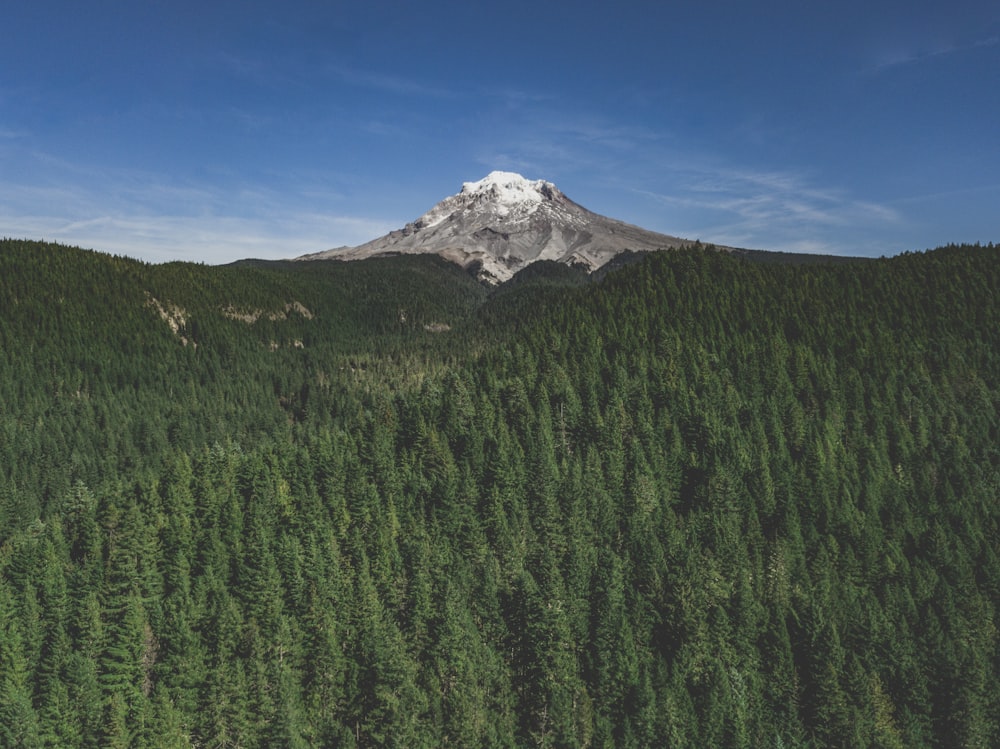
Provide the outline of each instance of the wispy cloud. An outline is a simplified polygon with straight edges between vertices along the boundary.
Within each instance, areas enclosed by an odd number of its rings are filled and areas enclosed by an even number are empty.
[[[333,247],[363,243],[396,227],[395,222],[354,212],[324,184],[309,180],[283,190],[249,183],[224,186],[209,182],[170,183],[158,175],[131,170],[95,168],[54,159],[39,158],[35,165],[45,164],[44,178],[37,183],[0,181],[0,236],[44,239],[137,257],[156,262],[185,258],[216,264],[247,257],[286,258]]]
[[[275,91],[283,91],[302,87],[307,84],[308,77],[298,70],[291,55],[285,56],[262,56],[251,54],[240,55],[227,51],[218,51],[210,54],[205,69],[211,72],[218,71],[225,76],[234,78],[246,83]]]
[[[640,194],[670,208],[689,223],[688,234],[723,244],[801,252],[835,252],[844,239],[831,241],[829,237],[860,227],[879,228],[899,224],[903,218],[896,210],[888,206],[851,197],[846,191],[816,186],[793,172],[722,169],[688,169],[682,174],[672,174],[673,189],[669,191],[635,190]]]
[[[307,212],[288,214],[278,222],[235,216],[190,216],[127,214],[102,215],[67,222],[62,216],[0,214],[0,234],[5,236],[45,239],[160,262],[180,259],[214,263],[222,263],[249,257],[272,259],[288,258],[339,246],[359,244],[390,231],[389,223],[362,217],[334,216]]]
[[[479,94],[489,101],[499,102],[506,107],[513,109],[528,105],[539,105],[546,102],[550,102],[556,99],[556,95],[524,89],[523,88],[488,88],[480,90]]]
[[[344,83],[353,86],[380,91],[385,93],[422,98],[452,98],[458,94],[451,90],[406,77],[381,73],[368,70],[360,70],[339,66],[331,66],[328,70],[334,76]]]
[[[984,48],[1000,46],[1000,36],[991,36],[962,43],[951,41],[939,41],[931,43],[898,43],[883,46],[876,55],[871,72],[878,73],[905,66],[920,64]]]
[[[1000,194],[1000,183],[991,183],[989,184],[977,185],[956,189],[911,195],[895,199],[892,203],[901,205],[927,203],[948,198],[954,198],[962,196],[968,196],[979,195],[985,193],[996,193]]]
[[[542,97],[524,96],[500,118],[485,116],[477,129],[479,142],[474,148],[477,162],[487,168],[504,168],[546,178],[588,173],[598,180],[622,170],[627,163],[642,164],[668,139],[663,132],[638,125],[613,120],[602,115],[574,110]]]
[[[855,253],[847,244],[865,230],[872,236],[903,223],[902,214],[893,207],[851,195],[849,190],[826,186],[793,169],[754,169],[737,166],[723,156],[692,147],[670,129],[655,130],[597,114],[528,103],[505,122],[508,127],[485,133],[476,159],[486,169],[501,168],[557,180],[561,185],[576,180],[609,203],[607,208],[597,204],[587,206],[600,212],[618,211],[611,216],[669,233],[728,245],[804,252]]]

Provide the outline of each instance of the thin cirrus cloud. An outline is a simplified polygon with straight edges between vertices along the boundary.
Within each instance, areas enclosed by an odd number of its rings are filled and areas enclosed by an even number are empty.
[[[331,248],[331,244],[360,244],[389,230],[389,224],[360,217],[334,216],[312,213],[290,213],[281,221],[264,221],[235,216],[174,216],[134,214],[105,215],[74,221],[52,216],[0,216],[11,235],[66,243],[158,262],[186,260],[216,264],[243,258],[282,259]],[[330,237],[339,237],[341,241],[331,243]]]
[[[594,181],[608,181],[613,174],[624,178],[640,164],[662,159],[658,152],[663,141],[669,140],[669,136],[648,127],[620,122],[595,113],[567,107],[561,108],[544,96],[529,97],[524,96],[501,118],[495,118],[501,125],[497,127],[488,122],[493,115],[484,116],[483,132],[475,146],[475,161],[487,169],[504,168],[550,178],[562,175],[590,172]],[[641,161],[634,158],[635,153],[645,154]]]
[[[303,185],[300,189],[287,193],[251,185],[227,189],[208,183],[169,184],[154,175],[124,170],[89,171],[87,182],[70,179],[79,167],[65,163],[61,171],[42,184],[0,182],[0,223],[6,236],[56,241],[161,262],[185,258],[214,264],[247,257],[285,258],[338,246],[360,244],[393,228],[387,221],[327,208],[336,201],[327,190]]]
[[[373,90],[394,95],[403,95],[412,97],[441,99],[454,98],[458,93],[443,87],[432,85],[413,79],[405,77],[380,73],[374,71],[357,69],[340,66],[331,66],[327,69],[330,74],[343,83],[351,86]]]
[[[716,243],[792,251],[825,252],[836,254],[851,254],[850,239],[842,235],[846,228],[875,235],[887,227],[897,225],[902,221],[901,215],[892,208],[875,202],[856,199],[841,190],[817,187],[794,173],[721,169],[713,172],[688,173],[674,181],[680,188],[668,193],[645,190],[635,191],[669,208],[689,222],[689,234],[708,238]]]
[[[933,61],[981,49],[993,47],[1000,45],[1000,36],[995,35],[963,43],[951,41],[939,41],[929,44],[901,43],[885,45],[876,53],[871,72],[878,73],[905,66]]]
[[[587,207],[667,233],[735,246],[842,254],[883,250],[875,242],[887,229],[899,229],[904,222],[900,211],[878,202],[856,198],[846,190],[821,186],[793,170],[754,170],[732,165],[721,155],[680,146],[684,139],[668,129],[658,130],[627,124],[587,112],[553,114],[551,106],[521,109],[512,134],[495,134],[484,142],[477,160],[486,167],[510,169],[548,178],[581,174],[589,187],[611,202],[607,211],[598,203]],[[615,198],[613,192],[644,196],[644,201],[628,203]],[[642,205],[660,207],[652,211]]]

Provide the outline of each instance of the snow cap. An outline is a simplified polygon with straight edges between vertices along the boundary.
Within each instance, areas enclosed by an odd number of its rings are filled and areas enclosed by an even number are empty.
[[[494,171],[482,179],[475,182],[465,182],[462,187],[461,194],[470,194],[492,192],[500,204],[512,205],[541,202],[545,196],[543,192],[545,188],[553,189],[554,185],[544,180],[528,180],[521,175],[516,173],[503,171]]]

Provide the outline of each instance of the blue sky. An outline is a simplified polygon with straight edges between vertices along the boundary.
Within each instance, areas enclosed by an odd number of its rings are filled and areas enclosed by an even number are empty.
[[[0,236],[53,240],[160,262],[177,259],[217,263],[248,257],[279,258],[367,241],[416,218],[440,199],[497,168],[553,181],[572,199],[594,211],[658,231],[743,247],[880,256],[952,242],[1000,241],[1000,5],[996,2],[651,2],[368,2],[127,0],[34,0],[5,7],[0,55]]]

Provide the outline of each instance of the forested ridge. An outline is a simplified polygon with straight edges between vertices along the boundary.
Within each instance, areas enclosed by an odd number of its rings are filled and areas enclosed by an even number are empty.
[[[879,260],[831,263],[762,263],[700,247],[652,254],[595,280],[543,265],[491,293],[454,266],[432,257],[396,257],[349,263],[150,264],[51,244],[3,239],[0,243],[0,747],[421,747],[829,747],[988,747],[1000,744],[1000,527],[1000,247],[955,246]]]

